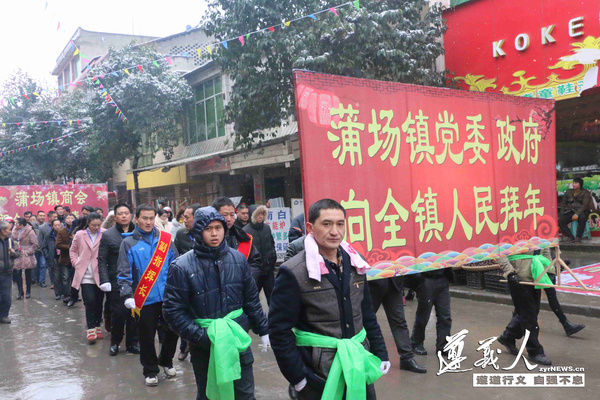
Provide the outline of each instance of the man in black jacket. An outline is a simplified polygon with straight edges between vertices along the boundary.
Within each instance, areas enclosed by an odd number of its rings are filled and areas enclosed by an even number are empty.
[[[237,342],[226,332],[241,327],[246,333],[252,325],[254,333],[260,335],[264,352],[269,344],[267,321],[259,300],[258,293],[250,272],[250,268],[246,259],[241,253],[229,247],[224,239],[228,229],[224,218],[212,206],[196,210],[193,229],[194,243],[193,252],[189,252],[176,259],[170,266],[164,294],[163,316],[172,330],[188,341],[191,347],[191,357],[198,390],[197,399],[207,399],[207,392],[214,394],[210,398],[215,398],[229,388],[235,395],[235,399],[254,399],[254,382],[252,370],[253,358],[248,335],[238,331],[238,341],[246,344],[237,348],[239,356],[229,360],[212,360],[219,363],[220,369],[241,371],[239,376],[233,377],[222,385],[217,385],[220,375],[214,379],[208,378],[216,371],[209,371],[210,358],[219,356],[213,351],[222,345],[221,340]],[[213,335],[218,328],[219,336]],[[221,324],[226,325],[217,328]]]
[[[194,214],[196,210],[200,208],[200,204],[196,203],[186,208],[183,215],[184,226],[178,229],[175,236],[174,244],[177,249],[179,254],[182,255],[191,250],[193,245],[193,238],[191,232],[193,228],[194,220]]]
[[[322,199],[311,205],[304,250],[283,264],[279,270],[272,296],[269,317],[269,331],[273,349],[280,369],[291,385],[290,392],[296,391],[299,399],[319,399],[323,394],[326,380],[332,377],[332,365],[339,365],[336,351],[328,345],[296,344],[303,336],[315,334],[318,341],[327,341],[345,339],[360,343],[356,348],[356,357],[340,367],[347,368],[353,363],[363,363],[367,357],[371,369],[377,361],[376,371],[369,370],[376,378],[388,372],[390,365],[384,339],[372,307],[371,298],[365,275],[368,266],[352,247],[342,240],[346,230],[345,209],[332,199]],[[368,399],[376,399],[373,382],[363,375],[366,383],[364,396]],[[333,393],[327,393],[328,398],[334,398]]]
[[[11,320],[8,316],[12,301],[11,297],[12,277],[14,261],[20,254],[16,245],[9,236],[11,236],[11,232],[9,223],[5,221],[0,221],[0,324],[10,324]]]
[[[129,205],[122,203],[114,207],[115,226],[103,232],[99,245],[98,260],[98,267],[100,282],[100,289],[107,293],[110,303],[110,320],[111,344],[109,350],[110,356],[116,356],[119,351],[119,346],[123,338],[124,331],[126,334],[126,353],[136,354],[140,352],[138,343],[135,320],[120,298],[119,287],[117,280],[119,250],[124,237],[130,236],[136,227],[132,222],[132,211]]]
[[[236,212],[237,217],[235,220],[235,224],[238,228],[242,229],[250,222],[249,207],[245,204],[243,203],[238,205]]]
[[[305,216],[304,212],[295,217],[291,222],[291,226],[288,233],[288,238],[290,244],[297,239],[305,235]]]
[[[253,276],[259,273],[262,263],[261,256],[256,248],[253,244],[253,237],[235,224],[235,209],[234,204],[229,197],[220,197],[215,200],[212,205],[224,218],[227,224],[227,232],[225,236],[225,240],[230,247],[239,251],[246,257],[250,266]]]
[[[440,350],[442,353],[447,341],[447,336],[450,336],[452,324],[450,302],[449,284],[453,282],[453,276],[451,268],[446,268],[437,270],[421,273],[423,280],[416,291],[418,302],[412,333],[411,340],[414,353],[421,355],[428,355],[423,345],[425,337],[425,329],[430,318],[432,308],[435,307],[437,323],[436,324],[436,355]]]
[[[265,224],[267,217],[267,206],[258,206],[252,214],[251,222],[244,227],[244,231],[252,236],[254,245],[260,254],[262,261],[260,268],[253,270],[253,274],[258,291],[263,290],[269,306],[274,283],[274,269],[277,258],[274,239],[271,232],[269,225]]]

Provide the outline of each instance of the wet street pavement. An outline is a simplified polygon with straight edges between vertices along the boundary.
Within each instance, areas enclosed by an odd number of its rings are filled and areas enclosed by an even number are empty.
[[[53,400],[58,399],[114,400],[119,399],[195,399],[196,390],[193,372],[189,359],[182,362],[175,359],[174,364],[178,372],[177,378],[169,381],[160,376],[159,386],[154,388],[145,387],[138,356],[125,355],[123,345],[117,357],[108,356],[109,336],[93,345],[86,344],[84,306],[80,301],[71,309],[56,301],[51,290],[33,287],[32,298],[13,302],[10,315],[13,321],[12,325],[0,325],[0,400],[25,399]],[[568,338],[553,313],[546,311],[540,313],[541,341],[549,358],[557,365],[585,368],[585,388],[473,388],[473,373],[495,373],[492,367],[474,368],[473,363],[482,357],[477,341],[500,334],[511,317],[512,306],[452,298],[453,334],[463,329],[469,330],[463,353],[467,358],[461,365],[462,369],[473,368],[470,372],[437,374],[440,365],[433,353],[435,337],[435,321],[434,312],[427,329],[425,347],[431,354],[427,356],[416,356],[417,361],[428,368],[428,374],[417,374],[398,370],[399,360],[385,315],[381,309],[378,315],[391,357],[392,369],[376,383],[378,399],[502,399],[507,398],[546,399],[550,398],[589,399],[595,398],[600,390],[600,345],[597,338],[600,331],[600,319],[573,315],[568,317],[574,322],[587,324],[586,328],[574,337]],[[257,399],[287,399],[287,383],[279,371],[272,352],[260,353],[258,342],[254,336],[253,347],[255,359],[254,369]],[[408,301],[406,309],[407,320],[411,328],[417,301]],[[515,358],[503,352],[498,357],[499,368],[510,366]],[[528,372],[522,360],[513,370],[496,372],[518,374]],[[531,371],[541,376],[557,374],[541,373],[537,370]],[[493,349],[505,349],[495,343]]]

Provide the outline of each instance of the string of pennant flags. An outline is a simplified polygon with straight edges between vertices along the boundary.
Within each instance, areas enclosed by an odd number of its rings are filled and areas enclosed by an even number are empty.
[[[75,124],[79,125],[83,122],[88,122],[93,123],[92,117],[85,117],[87,118],[75,119],[52,120],[38,121],[33,121],[11,122],[5,122],[0,120],[2,127],[10,126],[15,125],[19,127],[33,126],[37,124],[56,124],[59,126],[63,125],[63,124],[71,126],[75,123]]]
[[[61,90],[65,90],[69,87],[85,86],[87,84],[100,84],[96,79],[96,75],[82,80],[76,81],[63,85],[59,85],[57,89],[52,88],[48,89],[40,89],[39,92],[32,92],[2,99],[0,97],[0,106],[5,108],[9,104],[16,105],[16,101],[24,99],[29,100],[35,97],[40,97],[46,93],[52,93]],[[159,67],[159,62],[165,61],[171,65],[173,58],[191,58],[186,52],[179,55],[167,55],[159,59],[144,64],[140,64],[117,70],[106,72],[98,77],[103,78],[108,75],[112,75],[118,77],[122,74],[130,75],[134,71],[138,70],[143,73],[145,67],[152,65]],[[91,70],[88,62],[85,67]]]
[[[106,89],[100,80],[109,75],[118,77],[124,74],[129,75],[135,71],[144,72],[144,69],[151,65],[159,67],[161,62],[165,61],[172,66],[172,59],[180,57],[187,58],[191,58],[190,54],[184,52],[177,55],[169,54],[145,64],[133,65],[129,67],[110,71],[99,75],[95,75],[84,80],[76,81],[66,84],[58,86],[58,89],[42,89],[38,92],[33,92],[3,99],[0,98],[0,107],[5,107],[9,104],[16,105],[16,101],[25,99],[30,100],[34,97],[39,97],[45,93],[50,93],[60,90],[64,90],[69,87],[85,86],[87,84],[99,86],[99,89]],[[229,43],[233,41],[239,41],[243,47],[246,42],[252,35],[267,32],[273,32],[277,29],[283,29],[300,20],[310,18],[318,21],[317,15],[330,12],[338,16],[337,9],[351,5],[360,11],[360,0],[355,0],[315,12],[311,14],[285,21],[280,24],[275,25],[224,40],[200,46],[196,50],[199,57],[202,57],[203,50],[211,55],[215,52],[220,45],[223,49],[228,49]],[[81,53],[79,49],[71,39],[70,41],[73,52],[73,56],[79,55],[88,70],[93,73],[91,63],[95,57],[90,57]],[[108,97],[107,102],[111,103],[112,97]],[[105,97],[109,94],[106,90],[101,93],[106,92]],[[110,103],[117,108],[118,105]],[[115,113],[119,114],[120,108]]]
[[[69,132],[57,137],[40,142],[33,144],[20,147],[12,149],[4,150],[0,150],[0,157],[3,157],[7,155],[13,154],[24,151],[31,150],[38,148],[41,146],[53,143],[58,141],[72,136],[78,134],[85,132],[87,128],[83,129]]]
[[[205,45],[204,46],[205,51],[212,55],[219,45],[228,50],[229,42],[239,41],[243,47],[246,42],[252,35],[265,32],[275,32],[276,29],[284,29],[284,27],[289,27],[292,23],[300,20],[309,18],[318,21],[317,15],[330,12],[338,16],[337,9],[352,5],[358,10],[360,10],[360,0],[355,0],[318,11],[308,15],[303,16],[293,19],[284,21],[284,22],[251,32],[235,37],[230,38],[220,41]],[[197,52],[199,57],[201,57],[202,49],[198,47]]]

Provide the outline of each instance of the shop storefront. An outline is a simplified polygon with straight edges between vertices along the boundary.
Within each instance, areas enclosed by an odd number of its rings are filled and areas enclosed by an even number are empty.
[[[596,0],[563,1],[541,0],[452,0],[452,7],[443,13],[448,25],[448,30],[444,37],[445,53],[445,65],[448,72],[448,84],[467,90],[502,93],[516,96],[555,99],[557,150],[557,181],[571,180],[575,177],[583,177],[586,189],[593,191],[596,200],[600,199],[599,195],[600,169],[592,167],[600,164],[600,90],[592,89],[598,80],[598,62],[600,58],[600,2]],[[593,225],[592,234],[600,235],[600,229]],[[565,182],[559,182],[558,186],[563,187]],[[513,121],[518,125],[524,121]]]

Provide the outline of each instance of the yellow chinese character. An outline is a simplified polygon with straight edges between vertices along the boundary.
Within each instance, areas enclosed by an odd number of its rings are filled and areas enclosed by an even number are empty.
[[[385,249],[389,247],[393,247],[406,246],[406,239],[397,238],[397,233],[401,230],[401,226],[397,225],[397,221],[401,218],[403,222],[408,222],[409,212],[393,198],[392,192],[391,188],[388,188],[387,198],[383,207],[379,213],[375,217],[376,221],[380,222],[384,221],[389,224],[384,228],[384,232],[390,234],[390,239],[383,241],[382,249]],[[393,206],[395,210],[388,214],[388,210],[390,206]]]
[[[515,147],[513,141],[513,134],[515,130],[515,126],[510,124],[510,120],[507,115],[506,121],[502,120],[498,120],[495,125],[500,128],[500,132],[498,136],[499,148],[497,154],[497,158],[500,160],[503,156],[505,161],[509,161],[512,155],[517,165],[521,162],[520,154]]]
[[[410,146],[411,150],[410,159],[412,164],[415,160],[418,153],[419,156],[417,163],[418,165],[426,158],[429,163],[433,165],[432,157],[434,154],[434,147],[430,145],[428,126],[427,120],[430,118],[423,115],[422,110],[419,110],[419,114],[415,116],[416,120],[411,118],[411,111],[408,115],[402,126],[402,131],[408,134],[406,141]],[[416,128],[412,126],[416,124]]]
[[[142,297],[146,297],[148,288],[146,285],[141,285],[139,288],[139,292]]]
[[[151,270],[147,272],[145,280],[147,280],[151,282],[155,280],[157,273],[154,271]]]
[[[469,159],[469,164],[474,164],[478,159],[484,164],[486,164],[486,160],[482,157],[481,152],[489,153],[490,143],[482,143],[484,137],[480,130],[486,129],[484,125],[477,124],[482,121],[482,115],[480,114],[476,116],[467,116],[466,119],[474,123],[472,124],[467,124],[466,127],[467,131],[473,131],[468,136],[468,140],[473,140],[465,143],[464,147],[464,151],[473,150],[474,154],[473,158]]]
[[[72,199],[73,191],[67,191],[69,190],[61,192],[60,193],[61,197],[62,195],[62,203],[63,205],[68,204],[72,204]]]
[[[353,189],[350,189],[348,201],[342,201],[341,204],[346,210],[359,209],[363,210],[364,217],[362,216],[349,216],[347,219],[347,229],[350,243],[363,241],[367,240],[367,249],[368,251],[372,250],[372,240],[370,222],[370,209],[368,200],[359,201],[355,199],[355,193]],[[355,233],[354,226],[358,226],[358,232]]]
[[[77,201],[78,204],[80,205],[84,204],[86,199],[87,199],[88,195],[79,190],[79,192],[74,196]]]
[[[33,205],[43,206],[45,198],[42,194],[42,192],[40,191],[33,191],[31,195],[31,200],[30,204]]]
[[[536,198],[540,193],[540,189],[532,189],[532,185],[530,183],[525,196],[527,200],[527,210],[524,211],[523,217],[526,218],[530,215],[533,215],[533,221],[534,229],[537,229],[537,216],[535,215],[543,216],[545,208],[543,207],[539,207],[540,199]]]
[[[376,111],[372,109],[372,122],[368,126],[369,133],[374,133],[374,144],[369,147],[368,152],[369,156],[372,157],[383,147],[384,151],[380,157],[382,161],[386,160],[390,154],[392,149],[394,148],[394,155],[389,159],[393,167],[397,166],[401,143],[400,130],[398,127],[390,128],[390,123],[394,116],[393,110],[380,110],[380,119],[386,119],[385,125],[381,131],[381,124],[377,123]],[[379,138],[379,137],[380,133],[386,134],[385,142]]]
[[[490,231],[494,235],[498,233],[499,223],[493,223],[489,217],[488,213],[493,210],[492,203],[491,187],[474,187],[474,193],[476,209],[476,234],[480,234],[482,231],[484,226],[487,225]],[[483,219],[479,217],[483,215]]]
[[[17,207],[27,207],[28,205],[29,196],[27,192],[22,190],[18,192],[17,192],[15,196],[16,203]]]
[[[539,123],[534,123],[531,116],[528,121],[523,121],[522,124],[523,128],[524,140],[523,150],[521,154],[521,159],[525,160],[533,164],[537,164],[538,160],[539,152],[539,144],[541,141],[541,136],[538,132]]]
[[[422,242],[425,237],[427,233],[426,244],[435,236],[437,240],[442,241],[440,234],[443,230],[443,223],[439,222],[438,215],[438,210],[436,197],[438,196],[437,193],[432,193],[430,186],[423,199],[419,189],[415,200],[411,206],[412,213],[416,213],[415,220],[420,226],[419,241]]]
[[[467,222],[461,213],[458,204],[458,193],[456,188],[453,189],[454,204],[453,215],[453,219],[452,224],[447,234],[446,233],[446,237],[449,241],[454,235],[454,231],[456,230],[457,221],[461,223],[466,238],[469,240],[473,237],[473,230],[471,226]]]
[[[504,215],[504,220],[500,226],[501,230],[505,231],[507,229],[509,221],[513,220],[514,231],[516,234],[518,227],[518,220],[521,220],[523,217],[523,212],[517,211],[519,207],[518,199],[519,199],[518,195],[519,187],[510,187],[506,187],[499,192],[503,195],[501,202],[503,206],[500,211],[500,214]]]
[[[359,111],[353,109],[352,104],[348,105],[345,109],[341,103],[339,108],[331,108],[330,113],[333,116],[339,115],[341,120],[337,125],[332,119],[331,126],[334,129],[341,130],[340,137],[328,131],[327,135],[330,142],[337,142],[341,140],[341,144],[336,147],[332,153],[333,157],[339,161],[340,165],[344,165],[347,155],[349,155],[351,165],[355,166],[357,159],[359,165],[362,165],[362,155],[360,143],[360,131],[364,131],[364,124],[357,122]]]
[[[438,164],[443,164],[445,161],[448,154],[453,162],[459,165],[462,164],[464,155],[463,152],[456,154],[452,153],[450,146],[455,143],[455,140],[459,142],[459,136],[458,123],[454,123],[454,114],[449,114],[445,109],[442,115],[440,112],[438,115],[438,122],[436,122],[436,138],[439,144],[441,135],[441,141],[444,146],[443,154],[436,155],[436,160]]]
[[[159,243],[158,251],[159,250],[161,252],[165,252],[168,246],[168,243],[164,242],[163,242]]]
[[[60,203],[58,199],[58,196],[56,191],[51,191],[46,194],[47,204],[50,206],[59,205]]]
[[[163,262],[164,258],[160,256],[156,256],[156,258],[154,260],[153,265],[157,266],[161,266]]]

